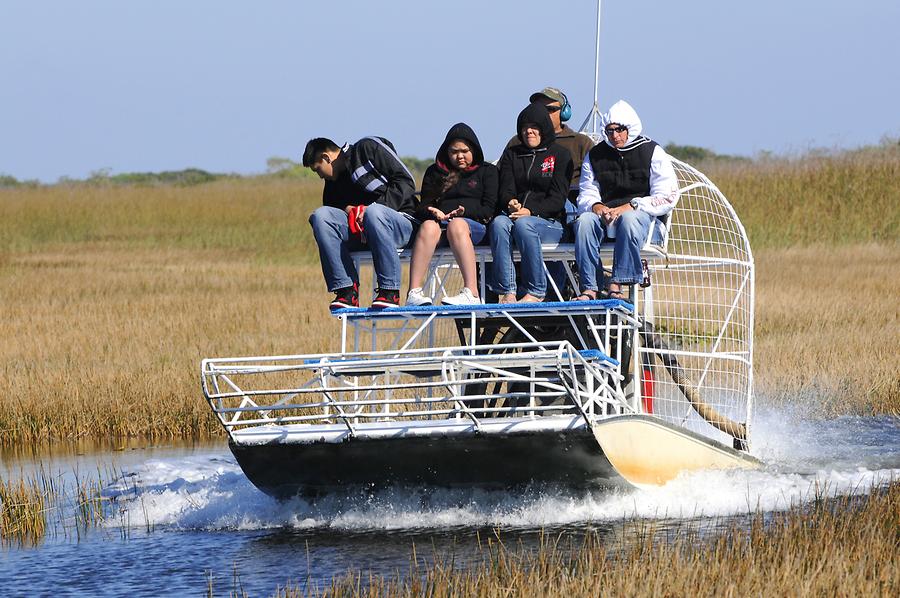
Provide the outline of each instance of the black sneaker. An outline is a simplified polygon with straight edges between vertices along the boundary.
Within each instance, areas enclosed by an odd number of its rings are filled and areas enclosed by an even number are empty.
[[[346,287],[335,291],[336,295],[334,300],[330,304],[329,309],[332,311],[345,308],[359,307],[358,288],[358,283],[354,283],[352,287]]]
[[[378,289],[370,307],[380,309],[390,307],[395,307],[400,305],[400,297],[399,290],[385,289]]]

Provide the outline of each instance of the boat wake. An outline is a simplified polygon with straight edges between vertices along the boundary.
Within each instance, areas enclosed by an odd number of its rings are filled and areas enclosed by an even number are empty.
[[[109,525],[214,530],[298,529],[352,532],[445,530],[492,527],[527,529],[617,521],[631,518],[668,520],[703,517],[728,517],[759,511],[777,511],[813,500],[817,496],[863,494],[900,478],[900,419],[893,417],[846,417],[830,420],[813,420],[780,409],[756,413],[753,453],[767,464],[762,470],[708,471],[682,476],[661,487],[645,490],[619,488],[587,491],[541,489],[505,491],[394,488],[350,495],[328,494],[313,501],[301,498],[280,502],[258,491],[247,479],[229,453],[195,454],[187,457],[148,461],[107,488],[106,495],[118,505],[120,517]]]

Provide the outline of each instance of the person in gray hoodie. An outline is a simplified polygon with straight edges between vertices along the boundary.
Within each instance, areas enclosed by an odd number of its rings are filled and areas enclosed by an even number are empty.
[[[642,124],[635,110],[625,100],[619,100],[603,117],[606,140],[591,149],[581,167],[577,205],[578,215],[575,225],[575,254],[579,277],[580,294],[575,300],[597,299],[603,274],[603,267],[599,253],[600,244],[607,238],[613,238],[615,242],[609,292],[610,298],[627,299],[624,287],[641,281],[643,277],[640,250],[647,241],[652,225],[675,207],[678,197],[678,182],[670,157],[657,143],[642,135]]]

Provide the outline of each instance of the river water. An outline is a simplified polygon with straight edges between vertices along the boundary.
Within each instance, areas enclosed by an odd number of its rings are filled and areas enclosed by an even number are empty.
[[[62,521],[51,522],[50,534],[37,546],[10,545],[0,548],[0,595],[84,596],[101,595],[150,596],[205,593],[209,582],[217,596],[241,589],[252,596],[269,595],[284,584],[322,583],[353,569],[390,575],[409,571],[413,545],[419,561],[452,556],[462,566],[480,557],[476,546],[496,534],[508,545],[536,546],[543,531],[574,538],[589,531],[620,536],[636,522],[650,522],[655,529],[670,532],[689,527],[712,532],[753,511],[777,511],[812,500],[818,491],[836,495],[862,494],[900,478],[900,419],[893,417],[845,417],[826,421],[803,414],[760,410],[754,422],[753,453],[767,464],[761,471],[705,472],[679,478],[661,488],[645,490],[498,492],[398,489],[365,496],[326,496],[313,503],[302,499],[279,503],[256,490],[245,478],[224,443],[189,446],[126,447],[122,450],[95,452],[75,451],[47,456],[4,454],[0,473],[6,478],[42,471],[70,480],[89,478],[111,480],[103,494],[112,502],[111,514],[102,526],[75,532]]]

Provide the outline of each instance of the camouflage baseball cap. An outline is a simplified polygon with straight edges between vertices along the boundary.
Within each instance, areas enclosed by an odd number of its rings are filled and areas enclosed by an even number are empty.
[[[533,102],[539,98],[544,97],[557,102],[561,105],[566,104],[562,93],[558,88],[550,87],[546,87],[539,91],[534,93],[530,96],[529,101]]]

